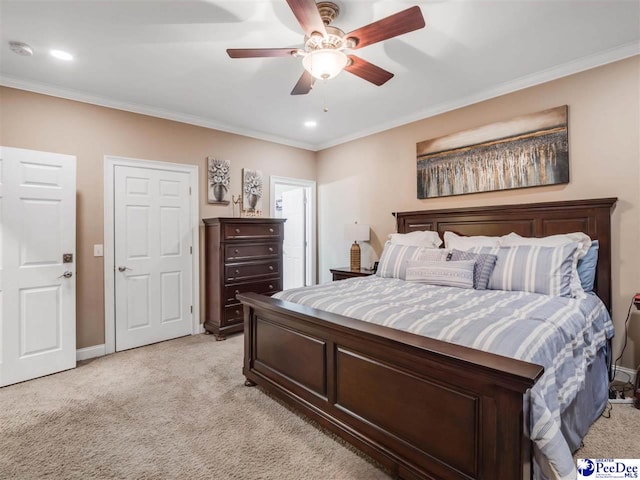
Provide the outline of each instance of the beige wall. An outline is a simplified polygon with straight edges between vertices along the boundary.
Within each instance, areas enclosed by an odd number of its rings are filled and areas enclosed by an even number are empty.
[[[8,88],[0,88],[0,145],[75,155],[77,159],[77,345],[81,348],[104,343],[103,259],[93,257],[93,244],[103,244],[103,155],[110,155],[198,165],[200,169],[200,217],[231,216],[231,208],[206,204],[205,158],[209,155],[231,160],[232,193],[237,195],[240,191],[242,167],[262,170],[266,186],[263,207],[267,213],[269,206],[269,175],[275,175],[315,180],[315,153],[308,151],[218,131],[146,116]]]
[[[379,256],[386,237],[395,228],[391,212],[413,210],[588,198],[619,197],[613,216],[613,264],[614,320],[617,334],[614,343],[618,352],[624,337],[624,322],[631,297],[640,287],[640,56],[629,59],[389,130],[319,152],[318,156],[319,234],[319,269],[321,282],[329,280],[329,268],[348,264],[349,243],[343,239],[343,225],[355,221],[371,224],[371,246],[363,249],[363,261],[365,265]],[[416,142],[565,104],[569,105],[570,183],[565,185],[424,200],[416,200]],[[634,369],[640,361],[640,314],[631,318],[629,340],[623,365]]]

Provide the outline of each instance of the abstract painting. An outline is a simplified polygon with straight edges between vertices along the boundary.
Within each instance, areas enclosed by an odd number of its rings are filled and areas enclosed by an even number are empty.
[[[417,143],[417,195],[419,199],[548,185],[569,183],[568,126],[568,108],[566,105],[505,121]]]

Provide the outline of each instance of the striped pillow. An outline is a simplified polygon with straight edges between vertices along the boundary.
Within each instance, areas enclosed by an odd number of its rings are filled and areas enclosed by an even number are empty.
[[[554,296],[572,297],[571,285],[573,258],[577,245],[576,241],[565,245],[554,247],[549,247],[526,245],[507,247],[482,247],[474,249],[475,253],[497,254],[497,260],[487,288],[494,290],[519,291],[538,293]]]
[[[438,248],[431,248],[412,246],[393,244],[389,241],[387,241],[380,259],[376,275],[385,278],[394,278],[405,279],[406,273],[406,263],[411,260],[418,261],[444,261],[449,251]]]
[[[486,290],[497,260],[497,256],[492,254],[478,253],[473,253],[453,249],[448,257],[448,261],[457,261],[472,260],[475,262],[474,275],[474,283],[473,288],[479,290]]]
[[[441,262],[443,261],[429,262],[411,261],[407,262],[406,277],[407,281],[419,282],[434,285],[455,287],[472,289],[474,284],[474,271],[475,261],[472,260],[468,261],[455,261]]]

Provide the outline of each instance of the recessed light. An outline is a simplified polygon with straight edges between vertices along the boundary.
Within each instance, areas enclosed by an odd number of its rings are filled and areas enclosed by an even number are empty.
[[[317,122],[313,120],[309,120],[304,122],[304,126],[308,128],[312,128],[317,126]]]
[[[70,61],[73,60],[73,55],[65,51],[53,49],[54,50],[50,50],[50,54],[54,57],[58,59],[66,61]]]

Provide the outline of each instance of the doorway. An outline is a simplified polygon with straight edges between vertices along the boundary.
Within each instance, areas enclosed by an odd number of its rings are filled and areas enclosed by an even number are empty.
[[[197,166],[110,157],[105,157],[105,236],[104,240],[105,288],[105,353],[132,348],[199,332],[198,285],[198,173]]]
[[[287,218],[284,227],[283,262],[283,290],[316,284],[316,182],[309,180],[271,176],[270,181],[271,202],[270,213],[272,218]]]
[[[7,147],[0,147],[0,387],[73,368],[76,364],[76,156]]]

